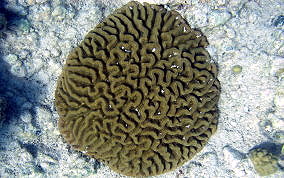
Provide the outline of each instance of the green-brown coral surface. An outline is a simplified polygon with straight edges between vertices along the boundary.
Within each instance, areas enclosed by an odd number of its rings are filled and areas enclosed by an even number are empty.
[[[257,173],[261,176],[267,176],[276,172],[277,172],[278,168],[277,163],[277,157],[272,154],[265,149],[256,149],[250,152],[250,158],[252,162]]]
[[[60,116],[59,129],[66,141],[75,148],[90,156],[102,161],[121,174],[135,176],[146,176],[160,174],[175,169],[190,159],[203,148],[211,135],[215,132],[217,125],[217,103],[219,96],[220,85],[216,78],[217,72],[215,64],[211,63],[209,55],[205,48],[208,44],[206,37],[200,32],[190,28],[184,19],[175,11],[168,11],[162,6],[130,2],[109,16],[89,32],[81,44],[76,48],[69,55],[58,83],[55,96],[57,109]]]

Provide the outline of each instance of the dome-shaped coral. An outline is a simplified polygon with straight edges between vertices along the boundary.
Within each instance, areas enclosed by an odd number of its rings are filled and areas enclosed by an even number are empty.
[[[208,44],[205,36],[199,31],[191,29],[184,19],[175,11],[168,11],[161,6],[131,2],[117,10],[91,31],[87,35],[81,44],[71,52],[67,60],[57,86],[56,93],[56,107],[60,116],[59,129],[66,141],[75,148],[91,156],[104,162],[114,170],[125,175],[142,176],[157,175],[174,169],[193,157],[197,152],[201,150],[217,127],[217,105],[220,87],[217,78],[216,65],[211,62],[209,55],[205,48]]]
[[[265,149],[257,148],[259,149],[255,149],[250,152],[249,156],[252,162],[257,173],[261,176],[267,176],[276,172],[277,172],[278,168],[277,163],[278,158],[267,150]]]

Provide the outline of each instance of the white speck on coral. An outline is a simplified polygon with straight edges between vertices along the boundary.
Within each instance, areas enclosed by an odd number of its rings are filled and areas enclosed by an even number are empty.
[[[123,45],[121,48],[124,52],[129,53],[133,52],[132,51],[128,49],[126,49]]]
[[[156,48],[154,48],[153,47],[152,52],[155,52]]]
[[[178,68],[180,67],[174,64],[170,66],[172,67],[170,68]]]
[[[135,110],[137,113],[139,117],[141,115],[138,109],[136,107]]]

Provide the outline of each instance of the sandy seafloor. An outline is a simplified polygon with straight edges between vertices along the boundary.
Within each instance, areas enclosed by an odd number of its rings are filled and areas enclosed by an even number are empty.
[[[1,32],[0,45],[0,96],[7,101],[7,107],[5,111],[6,118],[0,131],[0,177],[95,177],[100,178],[125,177],[112,171],[106,166],[70,148],[63,140],[57,128],[58,115],[54,106],[54,93],[56,82],[68,54],[83,38],[98,23],[117,8],[128,2],[127,0],[34,0],[1,0],[0,6],[7,19],[7,28]],[[218,129],[204,149],[191,160],[176,170],[156,177],[179,178],[210,177],[258,177],[248,156],[249,151],[253,148],[264,144],[284,144],[284,77],[283,73],[284,63],[284,0],[189,0],[182,6],[173,5],[186,1],[171,0],[167,1],[155,0],[149,0],[145,2],[161,4],[169,4],[169,8],[178,10],[193,28],[199,28],[208,38],[210,44],[208,48],[212,58],[218,65],[219,71],[218,77],[221,83],[222,89],[219,105],[220,113]],[[284,177],[283,172],[279,171],[270,177]],[[235,71],[241,67],[241,72]]]

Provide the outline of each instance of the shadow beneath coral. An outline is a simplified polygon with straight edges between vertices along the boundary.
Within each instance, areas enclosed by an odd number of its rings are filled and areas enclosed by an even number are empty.
[[[271,142],[264,142],[260,144],[253,147],[250,151],[256,149],[260,149],[258,148],[268,150],[269,152],[278,157],[279,156],[281,155],[282,144],[279,144]]]
[[[13,30],[13,29],[17,29],[21,23],[21,19],[22,20],[27,18],[25,16],[20,14],[14,10],[12,9],[8,9],[4,7],[7,5],[7,2],[3,0],[1,0],[0,3],[0,15],[5,18],[0,18],[0,33],[1,33]],[[5,19],[5,23],[4,21]]]
[[[21,112],[28,109],[32,109],[34,104],[37,103],[39,94],[41,90],[43,90],[40,86],[40,85],[35,82],[28,79],[14,76],[10,71],[11,67],[3,60],[3,56],[1,54],[0,59],[0,96],[6,100],[7,106],[5,110],[4,114],[6,118],[4,122],[4,127],[0,131],[0,136],[3,131],[8,130],[8,126],[10,121],[14,118],[19,118]]]
[[[6,29],[2,29],[0,37],[0,96],[6,100],[7,106],[4,113],[6,117],[3,127],[0,130],[0,141],[4,138],[1,136],[5,133],[9,132],[9,123],[14,119],[18,118],[23,110],[34,107],[33,106],[38,100],[39,93],[44,89],[37,83],[24,77],[18,77],[12,74],[11,71],[12,66],[4,60],[4,56],[8,54],[10,49],[6,49],[3,45],[1,45],[5,43],[6,35],[4,34],[12,33],[15,28],[20,20],[25,18],[25,16],[19,14],[12,10],[5,8],[8,2],[4,1],[0,1],[0,10],[1,14],[5,16],[6,20],[7,27]]]
[[[39,94],[42,89],[38,84],[28,79],[14,76],[10,71],[11,70],[11,66],[3,60],[3,52],[0,46],[0,97],[5,99],[7,106],[4,112],[4,121],[0,130],[0,149],[2,153],[1,157],[5,156],[5,152],[7,151],[11,152],[16,151],[12,144],[19,141],[16,135],[21,134],[18,132],[27,132],[21,129],[25,128],[18,125],[21,123],[20,118],[21,115],[28,110],[32,113],[34,113],[34,108],[38,101]],[[17,175],[12,169],[5,168],[5,172],[9,173],[9,175]],[[36,128],[35,133],[40,135],[40,130]],[[41,171],[40,166],[37,171],[39,172]],[[1,161],[10,162],[5,159]],[[34,149],[33,147],[29,147],[30,150]],[[34,119],[31,120],[34,122]]]

